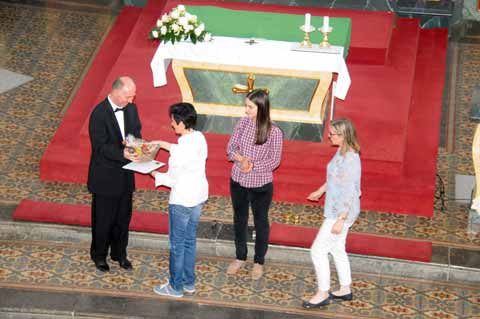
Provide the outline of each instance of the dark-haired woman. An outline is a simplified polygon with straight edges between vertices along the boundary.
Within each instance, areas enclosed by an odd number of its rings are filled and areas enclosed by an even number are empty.
[[[163,141],[157,141],[162,148],[170,152],[168,173],[162,173],[155,171],[150,174],[155,178],[155,186],[164,185],[171,188],[169,200],[169,247],[170,251],[169,266],[170,276],[168,281],[163,285],[154,287],[154,293],[175,297],[182,297],[184,292],[194,293],[195,289],[196,238],[196,231],[200,216],[202,207],[208,196],[208,183],[206,178],[205,169],[207,154],[207,144],[204,136],[201,132],[194,130],[197,118],[196,110],[190,103],[179,103],[171,106],[169,112],[172,127],[178,136],[178,144],[173,144]]]
[[[357,218],[360,212],[360,199],[361,163],[359,155],[360,148],[357,138],[355,129],[350,120],[346,119],[339,119],[331,122],[329,130],[329,137],[331,144],[338,147],[337,152],[328,164],[326,183],[306,197],[310,200],[316,201],[326,193],[324,212],[325,219],[311,247],[311,256],[315,270],[318,288],[316,294],[307,301],[303,301],[303,307],[307,309],[321,307],[329,304],[330,299],[344,300],[352,300],[353,296],[350,286],[352,280],[349,260],[345,249],[346,239],[349,229]],[[339,278],[340,288],[330,294],[330,268],[328,256],[329,252],[333,257]]]
[[[245,265],[247,257],[247,233],[249,213],[249,205],[252,209],[256,234],[255,241],[255,247],[254,264],[252,272],[252,279],[260,279],[263,274],[263,267],[268,246],[269,230],[269,222],[268,213],[272,200],[273,191],[272,172],[279,166],[282,152],[283,138],[281,130],[270,121],[270,104],[268,94],[262,90],[256,90],[246,95],[245,106],[246,116],[239,120],[230,139],[227,149],[228,159],[234,162],[231,173],[230,186],[231,197],[234,214],[234,223],[236,258],[229,266],[227,270],[227,274],[234,274]]]

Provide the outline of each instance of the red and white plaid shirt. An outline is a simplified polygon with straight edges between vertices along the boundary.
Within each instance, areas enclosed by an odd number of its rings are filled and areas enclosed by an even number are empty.
[[[232,179],[243,187],[252,188],[260,187],[268,183],[272,182],[273,176],[272,171],[279,166],[281,158],[283,141],[283,135],[280,129],[276,126],[272,124],[270,135],[265,143],[261,145],[256,145],[256,122],[247,117],[243,117],[237,123],[227,146],[227,153],[229,161],[234,161],[231,174]],[[247,173],[243,173],[240,168],[240,163],[233,160],[234,154],[237,154],[251,158],[253,165],[253,170]]]

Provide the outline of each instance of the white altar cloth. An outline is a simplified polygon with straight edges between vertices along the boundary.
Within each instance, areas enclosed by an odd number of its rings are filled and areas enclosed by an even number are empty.
[[[195,44],[188,42],[178,42],[173,45],[169,42],[160,44],[152,60],[151,65],[154,86],[159,87],[167,84],[166,71],[171,59],[176,59],[199,62],[278,69],[333,72],[338,74],[336,88],[334,94],[337,98],[344,100],[346,96],[351,83],[350,76],[343,55],[343,48],[336,53],[328,53],[297,51],[292,50],[293,42],[276,41],[260,39],[254,39],[258,43],[252,44],[245,43],[249,39],[226,37],[214,37],[211,42],[202,42]]]

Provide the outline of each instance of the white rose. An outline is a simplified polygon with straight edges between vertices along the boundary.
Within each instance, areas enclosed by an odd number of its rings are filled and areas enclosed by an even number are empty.
[[[185,32],[189,32],[189,31],[193,30],[193,26],[192,26],[188,24],[185,26],[184,27]]]
[[[162,20],[158,19],[156,25],[158,26],[156,27],[160,27],[159,28],[163,25]]]
[[[173,10],[170,14],[171,18],[176,19],[180,18],[178,17],[180,16],[178,11],[177,10]]]
[[[198,27],[200,30],[200,32],[203,32],[205,30],[205,26],[203,23],[198,26]]]
[[[185,6],[183,5],[178,5],[176,9],[180,12],[185,12],[186,10]]]
[[[175,22],[171,27],[174,32],[178,32],[180,28],[179,25],[178,26]]]
[[[197,21],[197,16],[195,15],[191,15],[189,19],[190,22],[192,23],[196,23]]]
[[[167,33],[167,27],[166,26],[162,26],[160,30],[160,32],[163,36],[164,35]]]
[[[207,42],[212,40],[212,37],[210,33],[206,33],[205,37],[204,38],[205,42],[206,40]]]
[[[164,13],[166,14],[163,14],[161,21],[162,19],[162,22],[168,22],[169,21],[169,17],[168,14]]]
[[[200,28],[196,28],[194,31],[194,32],[197,37],[201,35],[202,31]]]
[[[186,29],[186,27],[188,24],[188,19],[185,17],[180,17],[178,21],[179,24],[185,29]]]
[[[159,35],[157,31],[155,30],[153,30],[152,33],[153,38],[157,39],[158,37],[159,39]]]

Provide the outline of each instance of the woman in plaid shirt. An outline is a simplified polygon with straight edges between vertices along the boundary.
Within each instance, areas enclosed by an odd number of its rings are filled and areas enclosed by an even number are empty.
[[[268,94],[263,90],[256,90],[246,95],[245,110],[246,116],[240,119],[236,125],[227,147],[228,159],[234,163],[232,169],[230,183],[230,189],[234,215],[234,223],[236,258],[229,266],[227,270],[227,274],[235,274],[244,265],[247,258],[247,232],[250,204],[252,209],[256,234],[254,262],[252,277],[257,280],[263,276],[263,266],[268,246],[269,230],[269,224],[268,211],[271,204],[273,195],[272,172],[279,166],[281,158],[283,139],[282,131],[270,121],[270,104]]]

